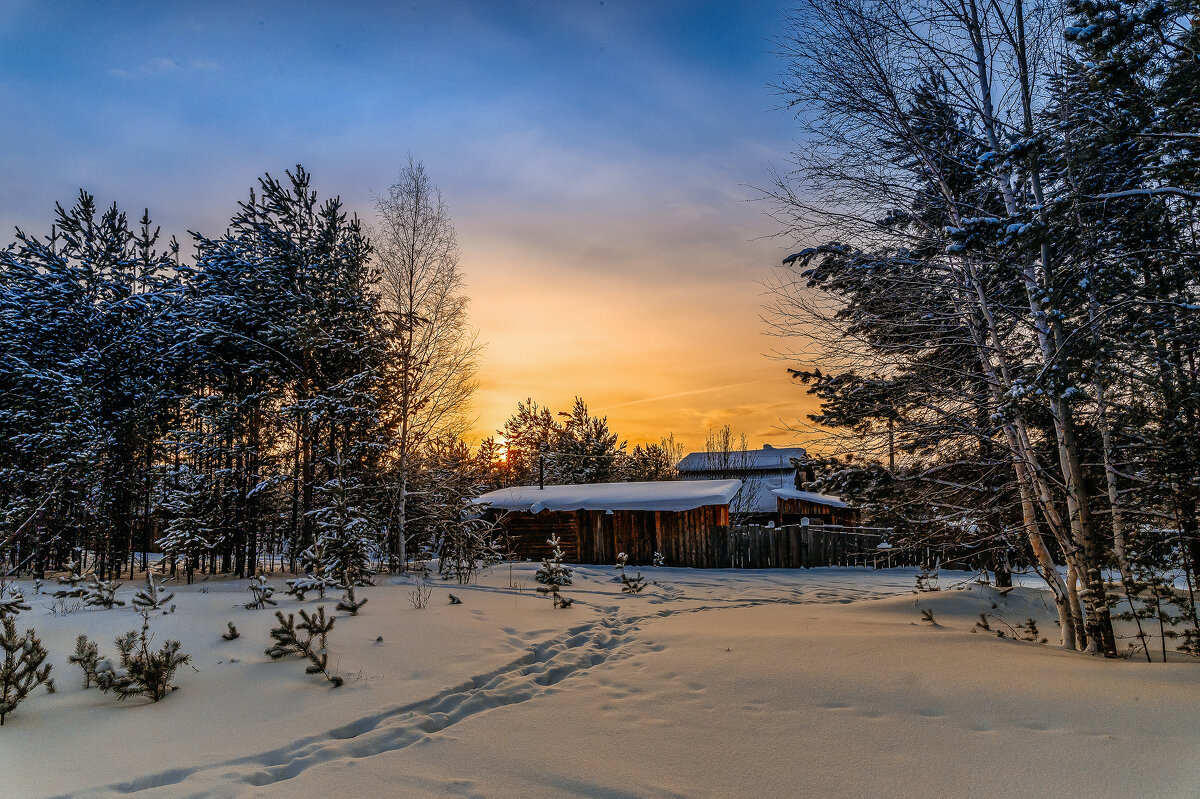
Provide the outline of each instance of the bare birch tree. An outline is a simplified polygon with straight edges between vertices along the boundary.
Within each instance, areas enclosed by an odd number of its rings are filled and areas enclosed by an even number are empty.
[[[469,427],[469,404],[476,387],[477,356],[480,348],[468,320],[456,232],[443,196],[430,178],[423,164],[410,158],[393,185],[376,199],[377,223],[374,232],[382,312],[388,328],[389,354],[386,364],[388,396],[386,421],[391,434],[392,460],[389,483],[390,505],[387,551],[393,568],[402,568],[406,558],[406,509],[414,456],[435,440],[460,436]]]

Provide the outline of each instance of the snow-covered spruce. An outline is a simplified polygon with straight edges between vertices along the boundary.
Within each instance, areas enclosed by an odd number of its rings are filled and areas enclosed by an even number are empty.
[[[3,660],[0,664],[0,727],[4,724],[6,716],[10,713],[39,685],[45,683],[48,692],[54,692],[53,682],[49,676],[52,666],[44,663],[48,654],[33,630],[29,629],[23,634],[18,635],[13,616],[7,615],[0,619],[0,649],[3,653]]]
[[[67,564],[69,573],[63,576],[59,576],[55,582],[62,587],[54,591],[52,595],[55,599],[82,599],[86,590],[82,584],[86,578],[79,570],[76,564],[72,562]]]
[[[180,641],[167,640],[157,652],[150,648],[152,639],[149,622],[150,611],[140,611],[143,621],[141,630],[132,630],[117,638],[114,642],[119,654],[119,665],[99,654],[98,647],[83,635],[77,640],[76,653],[69,660],[83,668],[85,675],[85,688],[89,682],[94,682],[101,692],[115,694],[119,700],[141,695],[157,703],[173,689],[172,680],[178,667],[191,661],[190,655],[182,653]]]
[[[357,601],[353,586],[348,586],[344,596],[340,599],[335,608],[336,610],[345,612],[352,616],[357,615],[358,612],[368,601],[367,597]]]
[[[30,610],[31,606],[26,603],[22,593],[18,590],[14,589],[10,589],[6,591],[0,591],[0,619],[16,615],[21,612]]]
[[[86,606],[100,607],[106,609],[126,606],[126,601],[116,599],[116,593],[123,583],[113,580],[107,581],[93,575],[93,579],[87,586],[82,598]]]
[[[317,592],[320,598],[324,598],[327,590],[338,585],[337,581],[324,576],[319,576],[310,573],[302,577],[286,580],[287,589],[285,593],[303,602],[307,594],[311,592]],[[269,604],[277,604],[273,602]]]
[[[176,565],[182,565],[188,585],[193,582],[195,566],[204,554],[210,552],[221,538],[212,527],[210,518],[214,511],[214,491],[207,476],[198,472],[185,462],[169,471],[163,479],[165,497],[159,501],[158,510],[167,519],[163,535],[155,542],[172,565],[172,574]]]
[[[420,468],[414,472],[409,494],[408,528],[415,544],[438,558],[438,570],[443,579],[453,579],[462,584],[474,581],[480,568],[499,562],[503,556],[494,525],[483,515],[484,508],[474,503],[475,498],[486,490],[484,465],[472,456],[469,446],[460,438],[433,441],[413,465]]]
[[[302,563],[315,577],[324,579],[341,587],[372,584],[371,556],[378,544],[378,528],[373,519],[361,508],[363,488],[358,477],[348,474],[347,465],[340,456],[329,460],[329,467],[334,475],[316,489],[320,505],[307,513],[316,531],[316,541],[301,554]]]
[[[547,541],[551,549],[551,554],[543,560],[541,567],[537,571],[534,577],[537,581],[546,585],[557,586],[566,586],[572,583],[573,570],[564,564],[562,560],[564,553],[561,547],[561,541],[555,533]]]
[[[243,605],[247,609],[261,609],[269,605],[274,606],[278,604],[276,600],[272,598],[276,588],[269,584],[265,575],[259,574],[250,580],[247,590],[251,593],[252,599]]]

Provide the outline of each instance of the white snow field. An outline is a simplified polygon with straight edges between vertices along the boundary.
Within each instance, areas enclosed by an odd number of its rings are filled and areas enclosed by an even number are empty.
[[[713,571],[641,568],[656,583],[638,595],[622,594],[612,568],[578,567],[565,611],[534,591],[534,563],[494,567],[471,587],[435,582],[429,606],[421,611],[409,604],[410,578],[388,578],[358,594],[370,600],[357,617],[339,616],[330,640],[331,663],[347,680],[340,689],[305,673],[301,659],[272,662],[264,655],[274,612],[244,609],[244,579],[174,587],[178,611],[153,621],[158,641],[175,636],[194,659],[175,676],[179,689],[157,704],[82,690],[81,671],[65,661],[82,631],[113,653],[112,638],[141,622],[130,608],[50,614],[50,600],[22,584],[34,608],[18,616],[18,628],[35,627],[50,652],[59,693],[37,692],[17,708],[0,731],[0,795],[7,797],[676,797],[1195,797],[1200,791],[1200,664],[1108,661],[971,630],[985,610],[1014,624],[1032,615],[1050,638],[1058,636],[1045,594],[1020,587],[1005,597],[980,584],[955,591],[943,574],[942,592],[914,594],[911,570]],[[305,603],[280,595],[283,612],[337,603],[310,596]],[[242,637],[222,641],[227,620],[235,623]],[[920,609],[932,610],[937,627],[921,620]]]

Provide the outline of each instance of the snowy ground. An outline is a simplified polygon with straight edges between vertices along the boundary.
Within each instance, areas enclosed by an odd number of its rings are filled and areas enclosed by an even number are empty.
[[[409,579],[383,579],[358,617],[339,618],[330,641],[331,661],[347,682],[339,689],[305,673],[301,660],[272,662],[264,656],[273,612],[244,610],[245,580],[174,586],[178,611],[154,620],[156,636],[179,638],[195,663],[177,673],[178,690],[156,705],[82,690],[79,670],[65,662],[78,634],[85,631],[111,653],[111,639],[141,622],[129,608],[52,615],[47,597],[34,597],[18,626],[36,628],[50,652],[59,693],[39,692],[17,708],[0,731],[0,795],[16,797],[434,796],[509,797],[909,797],[986,795],[1195,797],[1199,782],[1200,664],[1102,660],[970,631],[981,611],[1016,623],[1031,615],[1055,639],[1052,607],[1037,589],[1019,588],[1004,598],[985,585],[915,596],[912,572],[839,569],[748,572],[642,569],[655,584],[639,595],[622,595],[611,568],[580,567],[567,611],[535,593],[532,564],[495,568],[474,587],[436,583],[428,609],[411,607]],[[283,597],[284,612],[334,602]],[[219,636],[232,620],[243,635],[230,643]],[[919,609],[932,610],[937,627],[921,621]],[[448,605],[447,592],[461,596],[463,605]]]

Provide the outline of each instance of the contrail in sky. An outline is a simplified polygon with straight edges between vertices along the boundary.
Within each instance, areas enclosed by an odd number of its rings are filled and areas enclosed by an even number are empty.
[[[633,405],[653,402],[700,394],[773,381],[778,378],[765,378],[762,379],[704,388],[639,399],[611,405],[596,409],[599,412]]]

